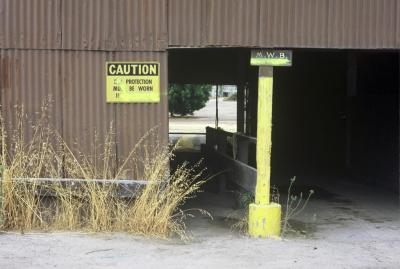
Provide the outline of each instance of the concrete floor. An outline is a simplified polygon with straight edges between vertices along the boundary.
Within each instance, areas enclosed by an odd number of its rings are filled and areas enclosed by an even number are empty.
[[[355,184],[344,181],[330,180],[331,184],[308,183],[305,187],[299,178],[296,183],[299,189],[306,190],[312,187],[317,192],[304,213],[295,220],[294,225],[304,233],[278,241],[248,238],[229,229],[231,222],[226,220],[226,215],[231,215],[234,210],[234,201],[230,192],[218,195],[203,192],[196,201],[192,201],[189,207],[200,206],[209,210],[214,215],[214,221],[200,215],[188,222],[188,226],[194,237],[191,243],[184,243],[177,240],[162,241],[121,234],[39,233],[32,233],[23,235],[14,233],[4,233],[0,235],[0,268],[157,268],[374,268],[400,268],[400,222],[397,196],[374,188]],[[281,201],[286,198],[282,194]]]

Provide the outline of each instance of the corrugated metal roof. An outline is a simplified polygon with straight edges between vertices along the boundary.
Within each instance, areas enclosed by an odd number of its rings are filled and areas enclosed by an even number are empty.
[[[63,49],[97,50],[120,51],[156,51],[165,50],[168,44],[167,37],[167,0],[70,0],[62,2],[62,9]]]
[[[52,49],[61,48],[61,0],[0,0],[0,48],[25,48],[48,49]]]

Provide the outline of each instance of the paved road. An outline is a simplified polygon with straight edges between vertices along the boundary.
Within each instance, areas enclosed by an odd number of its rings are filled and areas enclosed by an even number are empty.
[[[170,132],[184,132],[188,133],[192,132],[201,133],[205,132],[205,127],[210,126],[215,128],[215,120],[216,110],[215,112],[216,100],[214,99],[210,99],[204,108],[198,111],[194,112],[194,116],[184,117],[180,117],[170,118],[169,126]],[[223,101],[223,98],[219,98],[219,122],[218,126],[223,129],[229,131],[236,132],[236,102],[232,101]]]

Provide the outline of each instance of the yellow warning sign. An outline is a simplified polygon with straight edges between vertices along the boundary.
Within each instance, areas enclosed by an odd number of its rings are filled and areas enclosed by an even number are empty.
[[[153,103],[160,102],[160,64],[157,62],[107,62],[106,65],[107,70],[106,73],[106,101],[109,103]]]

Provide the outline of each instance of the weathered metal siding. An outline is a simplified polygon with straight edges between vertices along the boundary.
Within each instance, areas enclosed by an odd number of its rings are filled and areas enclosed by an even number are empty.
[[[152,128],[158,126],[159,141],[167,144],[168,130],[167,82],[167,52],[120,52],[86,51],[32,50],[0,50],[0,83],[2,110],[6,122],[15,128],[17,112],[15,105],[24,105],[26,125],[25,135],[28,140],[34,134],[31,126],[39,116],[43,102],[50,97],[51,101],[49,108],[50,121],[74,152],[86,154],[93,154],[96,145],[101,144],[112,126],[115,135],[116,151],[120,160],[127,156],[130,150],[145,133]],[[157,104],[107,104],[105,96],[105,62],[114,60],[135,61],[159,61],[161,68],[160,72],[161,80],[161,102]],[[95,135],[99,138],[96,142]]]
[[[1,100],[3,115],[6,124],[14,129],[17,124],[17,113],[21,111],[19,107],[23,105],[25,114],[24,116],[25,122],[25,135],[27,138],[32,136],[33,132],[32,126],[35,122],[40,117],[40,113],[45,101],[50,100],[47,102],[48,114],[52,117],[48,120],[58,132],[62,133],[62,101],[60,63],[61,57],[60,52],[56,51],[38,50],[0,50],[0,82]]]
[[[318,48],[400,48],[400,4],[398,0],[63,0],[0,0],[0,48],[97,50],[110,51],[163,51],[169,47],[202,47],[209,46],[250,47],[295,47]]]
[[[396,48],[400,48],[400,14],[400,4],[396,3],[396,33],[395,46]]]
[[[260,39],[256,45],[262,47],[322,47],[327,46],[327,34],[328,0],[275,0],[260,0],[260,20],[259,33]]]
[[[87,154],[94,148],[95,138],[96,133],[100,141],[97,143],[102,143],[112,123],[115,131],[115,109],[113,104],[107,104],[105,96],[105,62],[112,59],[112,53],[108,52],[68,51],[64,51],[62,54],[61,68],[62,72],[62,112],[63,136],[68,145]]]
[[[63,38],[62,45],[63,49],[96,50],[121,51],[159,51],[164,50],[168,47],[167,20],[167,0],[68,0],[62,2],[62,28]]]
[[[149,130],[155,126],[159,126],[158,132],[166,144],[168,135],[167,79],[167,57],[166,52],[109,52],[65,51],[62,56],[63,90],[63,121],[64,137],[68,144],[73,144],[77,141],[81,150],[88,153],[93,147],[95,131],[100,139],[104,138],[111,126],[116,134],[117,154],[120,159],[125,157],[140,138]],[[160,61],[161,89],[161,102],[157,104],[145,104],[141,103],[129,104],[106,104],[105,89],[105,62],[114,60],[133,61]]]
[[[164,50],[168,47],[167,20],[167,0],[0,0],[0,85],[2,109],[6,122],[16,126],[16,105],[23,105],[26,113],[25,118],[29,127],[38,117],[43,103],[48,97],[52,100],[49,113],[51,122],[74,152],[80,152],[86,155],[93,153],[95,146],[102,143],[111,126],[115,135],[115,150],[120,160],[127,156],[130,149],[149,129],[158,126],[157,132],[162,143],[167,143],[168,133],[167,80],[167,54]],[[161,102],[157,104],[107,104],[105,96],[105,62],[114,60],[135,61],[159,61],[161,65]],[[26,128],[26,138],[32,137],[33,132],[32,128]]]
[[[400,8],[397,0],[189,0],[169,0],[169,45],[175,47],[181,46],[186,47],[220,46],[275,47],[333,48],[363,48],[367,49],[382,48],[400,48],[400,42]]]
[[[0,0],[0,48],[23,48],[46,49],[50,49],[61,48],[61,0]]]
[[[116,117],[117,150],[119,157],[126,157],[137,141],[151,129],[156,128],[154,131],[157,135],[148,137],[156,143],[159,142],[166,145],[168,142],[168,97],[167,93],[168,81],[168,60],[166,52],[139,53],[135,52],[121,52],[114,55],[114,60],[135,61],[160,61],[160,69],[161,101],[157,104],[150,103],[130,104],[118,104],[115,111]]]
[[[168,21],[169,35],[169,46],[192,46],[207,45],[206,41],[207,13],[207,0],[168,0]]]
[[[330,0],[329,4],[328,29],[329,37],[328,46],[336,48],[394,48],[399,46],[396,43],[396,20],[400,15],[397,11],[397,6],[400,5],[398,0]]]
[[[207,29],[207,40],[208,44],[224,46],[255,46],[258,42],[260,6],[259,0],[217,0],[215,1],[209,1],[209,11]]]
[[[167,0],[41,0],[0,0],[0,48],[41,49],[105,50],[112,51],[161,51],[166,49],[168,45],[167,12]]]

